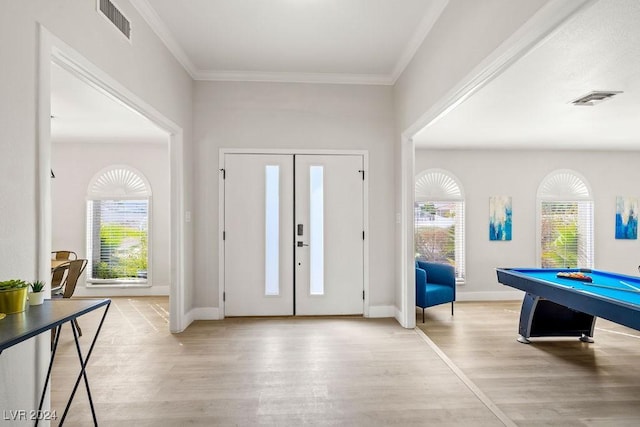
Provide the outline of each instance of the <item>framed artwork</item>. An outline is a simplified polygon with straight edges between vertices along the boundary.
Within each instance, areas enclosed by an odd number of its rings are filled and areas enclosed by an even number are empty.
[[[489,208],[490,212],[489,219],[489,239],[492,241],[508,241],[512,240],[512,200],[511,196],[492,196],[489,200]]]
[[[615,239],[637,239],[638,213],[638,199],[634,197],[617,196],[616,201],[615,232]]]

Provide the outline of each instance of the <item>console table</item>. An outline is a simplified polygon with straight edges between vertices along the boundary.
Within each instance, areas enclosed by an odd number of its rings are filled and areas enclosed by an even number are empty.
[[[37,427],[48,385],[63,323],[69,323],[73,332],[75,344],[81,369],[60,421],[59,425],[62,426],[81,380],[84,379],[93,418],[94,426],[98,425],[90,391],[86,370],[87,365],[110,306],[111,299],[55,299],[51,300],[45,300],[43,304],[38,306],[28,306],[24,312],[9,315],[0,322],[0,354],[6,349],[50,330],[55,330],[52,343],[51,356],[47,373],[35,421]],[[83,315],[100,308],[104,306],[104,311],[86,356],[83,356],[78,339],[79,335],[74,320]]]

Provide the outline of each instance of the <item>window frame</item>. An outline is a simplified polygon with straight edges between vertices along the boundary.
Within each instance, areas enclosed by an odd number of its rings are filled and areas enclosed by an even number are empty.
[[[414,249],[416,228],[415,211],[419,203],[456,203],[455,234],[455,260],[456,282],[457,285],[464,285],[466,281],[466,202],[463,188],[456,176],[447,170],[435,168],[430,168],[422,171],[416,175],[414,190]],[[429,179],[430,174],[435,179]]]
[[[152,211],[153,201],[151,187],[147,179],[139,170],[127,165],[111,165],[96,173],[90,182],[87,193],[85,208],[87,255],[88,261],[86,279],[86,286],[95,288],[102,287],[116,288],[138,287],[152,287],[152,246]],[[147,225],[147,273],[146,278],[131,278],[107,279],[93,278],[93,262],[92,258],[93,228],[92,214],[89,210],[94,201],[103,201],[101,200],[124,201],[147,201],[147,207],[146,219]]]
[[[560,169],[551,172],[541,180],[536,197],[536,263],[538,268],[542,268],[542,206],[543,202],[571,203],[588,204],[590,211],[583,217],[579,216],[578,219],[588,220],[590,224],[586,227],[590,230],[590,235],[586,236],[587,265],[582,265],[578,262],[577,268],[594,268],[595,262],[595,204],[590,185],[583,175],[573,170],[567,169]]]

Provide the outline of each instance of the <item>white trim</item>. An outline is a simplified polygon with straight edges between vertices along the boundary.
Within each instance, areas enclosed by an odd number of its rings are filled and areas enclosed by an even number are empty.
[[[450,0],[434,0],[429,4],[427,12],[419,24],[414,34],[403,51],[390,76],[393,85],[402,74],[413,58],[431,30],[448,4]]]
[[[220,314],[220,310],[217,308],[211,308],[195,307],[185,314],[185,318],[188,324],[192,323],[193,321],[200,320],[221,320]]]
[[[293,155],[359,155],[363,157],[363,164],[365,172],[365,178],[363,186],[363,226],[365,233],[363,256],[363,289],[365,293],[365,298],[363,302],[363,317],[370,317],[369,256],[369,248],[370,234],[368,216],[369,218],[369,156],[367,150],[299,149],[263,149],[241,148],[219,148],[218,166],[220,170],[224,169],[225,154],[270,154]],[[224,181],[220,172],[219,179],[218,204],[219,208],[218,235],[218,270],[219,296],[218,303],[220,320],[224,318],[224,279],[225,275],[224,268],[224,243],[222,238],[224,229]]]
[[[400,186],[400,261],[399,272],[400,294],[400,305],[396,318],[401,325],[406,328],[415,328],[415,283],[414,222],[415,186],[415,167],[414,163],[415,149],[413,140],[403,135],[400,148],[401,152]]]
[[[462,186],[461,181],[451,172],[445,169],[437,168],[427,168],[417,173],[414,180],[414,192],[416,192],[416,187],[419,181],[425,176],[431,174],[438,174],[443,175],[451,179],[455,183],[460,194],[459,196],[437,195],[428,195],[424,197],[424,200],[453,201],[465,201],[465,197],[464,190]],[[422,201],[421,199],[416,201]]]
[[[123,164],[114,164],[103,168],[95,174],[90,181],[87,190],[87,198],[91,200],[100,200],[117,197],[119,199],[133,199],[150,198],[152,195],[151,185],[145,175],[137,169],[129,165]],[[145,188],[143,192],[135,192],[132,196],[128,191],[125,195],[106,192],[96,192],[94,189],[98,180],[108,173],[115,170],[124,170],[132,174],[141,181]]]
[[[553,34],[566,22],[587,7],[593,4],[598,0],[576,0],[568,2],[564,0],[551,0],[545,5],[538,12],[480,63],[415,122],[402,133],[408,138],[412,138],[418,131],[433,124],[501,74],[518,60],[530,52]]]
[[[192,78],[196,80],[196,75],[200,72],[191,61],[188,56],[180,46],[166,25],[150,5],[147,0],[129,0],[131,4],[146,22],[152,30],[164,44],[174,57],[183,67]]]
[[[428,9],[391,72],[387,74],[314,73],[275,72],[230,70],[225,71],[200,69],[194,64],[175,38],[167,26],[147,0],[129,0],[132,5],[173,55],[194,80],[211,81],[273,82],[300,83],[383,85],[394,85],[397,80],[411,61],[447,5],[449,0],[434,0]]]
[[[370,246],[369,242],[371,238],[369,226],[369,181],[370,175],[368,151],[358,153],[363,156],[363,168],[364,172],[363,191],[363,225],[365,236],[363,244],[363,289],[364,293],[363,310],[363,317],[372,317],[370,303],[370,270],[369,266]],[[343,152],[335,154],[347,154]]]
[[[365,317],[374,318],[386,318],[395,317],[396,306],[392,305],[387,305],[383,306],[369,306],[369,314]]]
[[[512,301],[522,301],[525,294],[523,291],[514,290],[506,291],[471,292],[459,292],[459,288],[456,297],[456,301]]]
[[[357,74],[335,73],[304,73],[282,72],[263,72],[241,71],[214,71],[196,70],[193,76],[194,80],[211,81],[257,82],[311,83],[316,84],[342,84],[365,85],[393,85],[394,81],[391,76],[380,74]]]
[[[175,333],[184,330],[189,324],[185,322],[184,309],[184,185],[183,146],[183,129],[104,72],[67,44],[40,25],[40,38],[38,104],[38,164],[40,169],[39,176],[38,203],[40,207],[38,211],[39,268],[39,277],[48,278],[50,274],[50,259],[52,227],[51,222],[51,187],[50,178],[51,152],[50,123],[50,85],[51,61],[55,63],[94,88],[122,105],[140,114],[170,134],[169,142],[171,211],[171,275],[170,308],[170,330]]]
[[[570,2],[562,0],[549,0],[539,11],[468,74],[401,134],[400,185],[401,198],[400,203],[400,239],[399,282],[401,298],[399,310],[396,317],[401,325],[406,328],[415,328],[415,318],[414,311],[407,308],[415,306],[415,276],[408,273],[413,270],[413,203],[415,145],[412,138],[417,132],[434,123],[498,76],[519,59],[528,53],[559,29],[563,24],[598,0],[577,0]]]
[[[94,297],[139,296],[168,296],[170,293],[170,285],[167,284],[163,285],[158,285],[142,287],[136,286],[124,286],[126,287],[115,285],[86,287],[77,287],[74,295],[81,297]]]
[[[536,200],[554,201],[552,200],[565,201],[569,200],[576,201],[593,201],[593,192],[589,182],[583,174],[571,169],[557,169],[547,174],[540,182],[536,194]],[[588,194],[584,197],[574,194],[542,194],[543,187],[550,179],[561,175],[570,175],[580,180],[586,189]]]

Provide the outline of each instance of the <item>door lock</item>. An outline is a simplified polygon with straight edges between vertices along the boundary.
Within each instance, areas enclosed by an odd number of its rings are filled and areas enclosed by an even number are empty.
[[[297,243],[297,247],[309,246],[308,244],[304,244],[302,241],[298,241]]]

